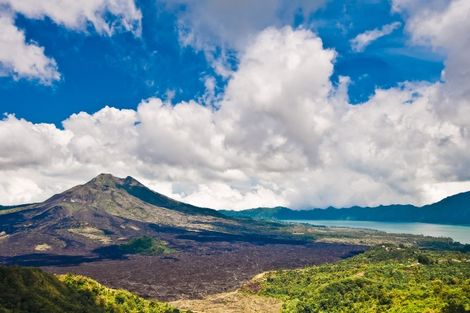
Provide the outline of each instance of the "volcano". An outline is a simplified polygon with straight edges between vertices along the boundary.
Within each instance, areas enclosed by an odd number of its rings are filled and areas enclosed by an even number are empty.
[[[8,254],[13,255],[24,253],[59,251],[88,250],[105,245],[115,244],[132,237],[147,235],[156,227],[169,227],[193,231],[223,231],[239,224],[234,219],[226,218],[215,210],[203,208],[180,202],[153,191],[131,177],[119,178],[109,174],[101,174],[84,184],[76,186],[62,193],[55,195],[41,203],[11,207],[4,207],[0,212],[0,224],[1,244],[8,247]]]

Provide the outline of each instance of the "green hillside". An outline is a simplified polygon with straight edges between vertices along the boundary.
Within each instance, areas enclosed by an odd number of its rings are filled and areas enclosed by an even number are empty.
[[[310,267],[304,269],[273,272],[266,275],[260,280],[247,285],[247,290],[256,291],[261,295],[274,297],[284,301],[283,312],[417,312],[441,312],[445,313],[470,312],[470,253],[463,253],[419,250],[414,248],[378,247],[358,256],[336,263]]]
[[[64,313],[125,313],[129,312],[156,313],[176,313],[180,311],[167,304],[146,300],[127,291],[111,289],[106,287],[91,279],[82,276],[72,275],[55,276],[44,272],[38,269],[0,266],[0,313]]]

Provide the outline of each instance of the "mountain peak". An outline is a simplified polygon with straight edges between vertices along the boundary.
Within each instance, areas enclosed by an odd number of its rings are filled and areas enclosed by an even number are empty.
[[[146,187],[143,184],[131,176],[127,176],[123,181],[123,184],[129,186],[135,186]]]
[[[119,179],[119,178],[109,173],[101,173],[98,175],[93,179]]]
[[[44,202],[49,207],[57,205],[66,206],[73,210],[87,208],[99,209],[110,213],[116,215],[133,219],[138,219],[129,215],[133,212],[137,214],[136,208],[141,208],[145,207],[153,211],[155,207],[168,209],[174,211],[184,214],[195,215],[203,215],[215,217],[223,217],[223,215],[211,209],[198,207],[185,203],[177,201],[150,189],[132,177],[120,178],[108,173],[102,173],[82,185],[75,186],[64,192],[53,196]]]
[[[107,173],[101,173],[92,179],[87,183],[84,185],[90,185],[110,187],[123,186],[144,186],[144,185],[131,176],[128,176],[124,178],[117,177],[111,174]]]
[[[117,184],[115,183],[120,183],[124,180],[108,173],[101,173],[88,182],[87,184],[91,183],[93,184],[102,185],[106,185],[111,186]]]

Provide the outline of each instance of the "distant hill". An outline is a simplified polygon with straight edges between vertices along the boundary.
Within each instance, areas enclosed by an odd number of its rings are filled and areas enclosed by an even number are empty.
[[[127,239],[151,234],[154,227],[170,227],[185,230],[224,230],[238,226],[237,222],[212,209],[198,207],[174,200],[151,190],[132,177],[120,178],[107,174],[101,174],[84,184],[76,186],[62,193],[55,195],[41,203],[11,207],[5,207],[0,210],[0,246],[4,254],[11,255],[17,255],[23,253],[50,253],[65,249],[74,250],[90,251],[101,246],[120,243]]]
[[[7,210],[15,209],[19,209],[23,207],[29,206],[32,204],[23,204],[19,205],[12,205],[8,206],[0,205],[0,214],[2,214],[2,210],[4,212]]]
[[[392,205],[373,207],[362,207],[356,206],[348,208],[336,208],[301,210],[293,210],[285,207],[265,208],[258,208],[239,211],[219,211],[227,216],[236,217],[244,217],[257,219],[280,220],[352,220],[373,221],[396,222],[419,222],[449,224],[464,225],[470,225],[470,192],[466,192],[448,197],[436,203],[419,207],[411,205]]]
[[[171,313],[181,312],[167,304],[146,300],[124,290],[116,290],[108,288],[91,279],[82,276],[68,275],[57,277],[38,269],[0,266],[0,312],[29,313],[33,312],[38,313],[101,313],[124,312]]]

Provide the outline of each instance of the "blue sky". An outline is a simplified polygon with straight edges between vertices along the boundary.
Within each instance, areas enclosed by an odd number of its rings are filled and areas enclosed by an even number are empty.
[[[15,80],[11,77],[2,77],[0,90],[1,110],[35,122],[48,122],[59,123],[73,113],[81,111],[94,112],[107,105],[123,108],[136,107],[140,100],[153,96],[165,96],[168,90],[175,90],[176,100],[196,97],[204,91],[204,84],[201,77],[212,72],[202,53],[189,48],[180,47],[175,22],[175,16],[161,9],[155,4],[142,5],[143,17],[142,37],[137,38],[128,32],[118,33],[111,37],[103,36],[90,28],[86,34],[65,29],[49,20],[33,20],[17,17],[17,25],[23,29],[28,39],[39,43],[45,47],[46,55],[51,56],[57,61],[62,79],[51,86],[45,86],[34,80]]]
[[[118,32],[111,36],[103,36],[90,27],[84,32],[67,29],[48,18],[42,19],[29,19],[18,13],[14,24],[24,31],[28,41],[33,41],[44,47],[46,56],[56,59],[61,78],[50,85],[44,85],[34,79],[15,79],[11,76],[0,77],[0,110],[34,122],[50,122],[58,124],[72,114],[81,111],[92,113],[107,105],[119,108],[135,108],[142,99],[154,96],[165,98],[172,94],[174,102],[201,98],[205,93],[204,78],[210,76],[216,78],[218,91],[222,92],[227,80],[217,75],[202,51],[191,46],[182,46],[178,38],[178,15],[185,9],[183,4],[176,9],[151,1],[142,1],[136,5],[142,10],[142,33],[139,38],[128,32]],[[428,48],[410,44],[408,36],[404,30],[402,15],[392,12],[390,3],[386,1],[329,1],[319,9],[305,17],[299,9],[293,18],[282,21],[293,26],[310,29],[318,34],[326,47],[336,50],[338,54],[332,81],[336,82],[339,76],[350,76],[349,96],[353,104],[365,102],[377,88],[390,88],[404,81],[434,81],[439,80],[443,65],[443,58]],[[397,21],[402,25],[390,34],[374,41],[362,52],[357,53],[351,50],[350,40],[360,33]]]
[[[39,201],[104,172],[123,177],[133,176],[152,188],[173,198],[206,207],[239,209],[252,207],[281,205],[302,208],[402,203],[425,204],[455,193],[470,190],[470,87],[469,30],[470,0],[364,0],[358,1],[308,0],[75,0],[0,0],[0,113],[5,113],[0,120],[0,204],[11,204]]]

